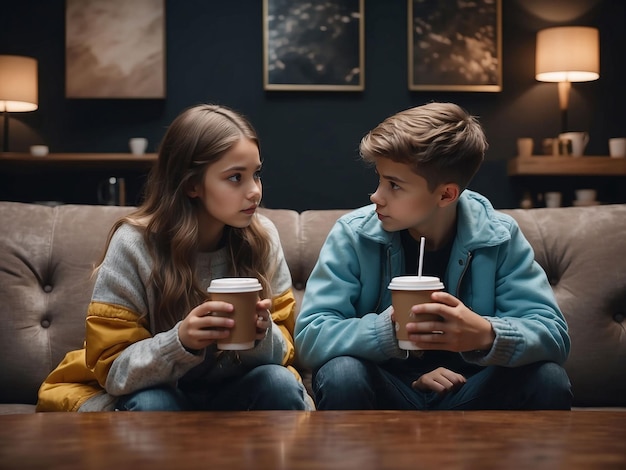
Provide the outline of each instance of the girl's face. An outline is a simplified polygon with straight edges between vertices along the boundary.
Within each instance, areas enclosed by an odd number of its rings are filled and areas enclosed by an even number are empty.
[[[248,226],[261,200],[262,194],[262,185],[260,177],[261,163],[258,147],[254,142],[243,137],[216,162],[208,166],[201,181],[187,192],[189,197],[197,198],[201,209],[198,213],[199,225],[200,250],[205,251],[216,249],[225,225],[239,228],[243,228]]]
[[[375,193],[370,196],[370,200],[376,205],[376,211],[384,229],[388,231],[397,231],[407,229],[420,232],[435,220],[441,199],[440,187],[431,193],[428,188],[426,180],[412,171],[408,164],[395,162],[387,158],[376,158],[376,171],[379,177],[379,183]]]

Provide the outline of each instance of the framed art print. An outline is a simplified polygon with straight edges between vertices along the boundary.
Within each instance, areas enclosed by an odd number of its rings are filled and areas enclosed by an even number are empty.
[[[165,0],[66,0],[66,98],[164,98],[166,94],[165,85]]]
[[[474,91],[497,92],[502,91],[501,0],[477,0],[470,2],[460,2],[456,0],[408,0],[408,77],[410,90]]]
[[[263,0],[264,62],[264,90],[359,91],[364,89],[364,0],[328,0],[322,1],[300,0]]]

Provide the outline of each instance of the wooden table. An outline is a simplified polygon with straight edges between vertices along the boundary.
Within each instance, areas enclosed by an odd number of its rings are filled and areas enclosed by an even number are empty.
[[[538,412],[396,412],[392,411],[294,412],[267,412],[196,412],[158,413],[154,412],[60,413],[0,416],[0,469],[105,469],[109,470],[210,469],[377,469],[389,468],[448,469],[626,469],[626,412],[608,411]]]

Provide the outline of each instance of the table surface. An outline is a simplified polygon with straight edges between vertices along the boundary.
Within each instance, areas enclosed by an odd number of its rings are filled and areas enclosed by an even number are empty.
[[[626,411],[540,411],[518,412],[495,411],[451,412],[375,411],[320,411],[314,412],[256,411],[252,412],[174,412],[44,413],[0,416],[0,469],[151,469],[312,469],[379,469],[383,468],[456,469],[620,469],[626,469]]]

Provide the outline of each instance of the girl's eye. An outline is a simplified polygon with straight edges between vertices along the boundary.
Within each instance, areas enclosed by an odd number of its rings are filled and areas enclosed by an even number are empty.
[[[261,178],[261,170],[259,170],[254,173],[254,179],[256,180],[260,180]]]
[[[240,182],[241,180],[241,174],[239,173],[237,173],[233,175],[229,177],[228,176],[228,180],[234,182]]]

